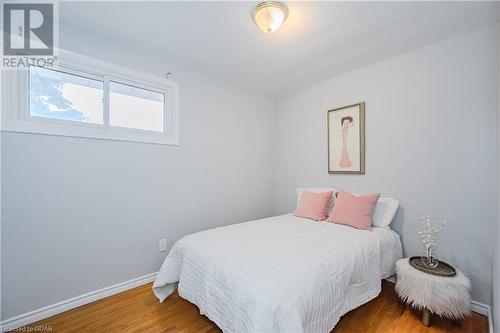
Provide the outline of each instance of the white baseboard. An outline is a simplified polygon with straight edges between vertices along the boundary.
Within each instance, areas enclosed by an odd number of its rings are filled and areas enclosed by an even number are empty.
[[[471,310],[474,312],[487,316],[489,315],[490,309],[489,305],[484,304],[476,301],[471,301]]]
[[[487,316],[488,320],[489,330],[490,333],[494,333],[493,329],[493,325],[491,311],[490,306],[476,301],[471,301],[471,310],[482,315]],[[396,283],[397,279],[396,275],[393,275],[385,279],[386,280],[392,283]]]
[[[471,301],[471,310],[474,312],[487,316],[488,321],[489,331],[490,333],[494,333],[493,321],[492,318],[491,307],[488,305],[479,302],[473,301]]]
[[[396,283],[396,275],[393,275],[389,276],[389,277],[384,280],[386,280],[394,284]]]
[[[54,304],[20,315],[2,321],[0,325],[0,332],[7,330],[12,330],[29,324],[58,314],[78,307],[125,291],[145,284],[153,281],[157,273],[152,273],[137,278],[82,295]]]
[[[493,322],[493,318],[491,310],[491,307],[489,307],[488,318],[489,333],[495,333],[494,328]]]

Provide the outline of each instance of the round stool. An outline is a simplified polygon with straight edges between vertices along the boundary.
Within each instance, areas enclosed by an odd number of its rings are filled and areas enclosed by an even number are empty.
[[[470,314],[470,282],[468,278],[457,269],[454,277],[444,277],[434,275],[420,271],[412,267],[409,263],[408,258],[397,260],[396,266],[397,280],[395,289],[400,298],[412,307],[423,310],[423,322],[425,326],[430,326],[431,314],[449,318],[455,321],[461,321],[466,315]]]

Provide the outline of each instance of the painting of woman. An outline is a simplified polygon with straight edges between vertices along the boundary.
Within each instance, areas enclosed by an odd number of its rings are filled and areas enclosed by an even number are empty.
[[[365,170],[365,135],[364,130],[365,104],[364,102],[328,111],[328,163],[329,173],[353,173],[364,174]]]
[[[342,151],[341,158],[339,163],[339,167],[343,168],[350,167],[354,164],[352,162],[349,158],[347,147],[347,141],[349,133],[349,128],[353,126],[354,126],[353,119],[352,117],[348,116],[341,118],[342,138]]]

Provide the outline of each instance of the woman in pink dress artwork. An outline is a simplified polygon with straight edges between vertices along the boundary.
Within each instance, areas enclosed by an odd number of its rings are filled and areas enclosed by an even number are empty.
[[[340,167],[344,168],[351,167],[353,164],[349,157],[347,149],[347,141],[350,127],[354,126],[353,118],[351,116],[341,117],[342,142],[342,152],[339,164],[339,168]]]

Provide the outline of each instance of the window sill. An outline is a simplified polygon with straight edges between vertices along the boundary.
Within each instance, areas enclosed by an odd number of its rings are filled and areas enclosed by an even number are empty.
[[[66,137],[82,138],[104,140],[144,143],[166,145],[178,146],[179,142],[178,138],[171,138],[164,134],[132,129],[109,127],[110,128],[97,127],[87,127],[77,123],[60,125],[48,122],[23,120],[16,120],[14,121],[4,122],[1,131],[6,132],[57,136]]]

